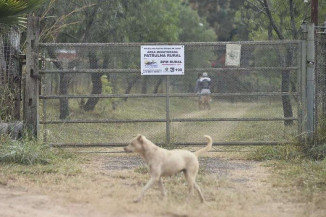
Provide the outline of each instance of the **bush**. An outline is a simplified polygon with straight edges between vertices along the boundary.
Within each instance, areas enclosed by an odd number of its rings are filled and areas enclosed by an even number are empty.
[[[318,137],[318,141],[317,144],[309,145],[306,148],[306,152],[308,156],[309,157],[316,160],[322,160],[326,158],[326,119],[321,119],[323,120],[319,121],[319,125],[317,133]]]
[[[326,159],[326,143],[322,144],[320,144],[311,146],[306,149],[306,156],[309,158],[311,158],[315,160],[321,160]]]
[[[258,148],[253,152],[249,153],[249,154],[248,158],[254,160],[262,161],[265,160],[294,160],[302,158],[303,156],[300,146],[296,145],[292,145],[288,144],[288,145],[267,146],[265,146]]]
[[[8,138],[2,137],[0,140],[0,163],[14,163],[26,165],[39,164],[48,164],[55,160],[59,158],[68,157],[70,156],[68,154],[56,149],[51,148],[49,145],[42,144],[34,140],[23,139],[21,140],[11,140]]]

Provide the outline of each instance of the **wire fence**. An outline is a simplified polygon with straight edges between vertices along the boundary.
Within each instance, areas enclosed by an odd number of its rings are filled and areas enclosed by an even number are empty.
[[[185,46],[185,74],[176,76],[140,76],[140,48],[142,44],[137,43],[91,44],[40,44],[43,62],[41,71],[42,77],[42,92],[40,97],[42,101],[41,124],[43,124],[43,138],[52,144],[79,146],[95,145],[99,146],[116,145],[123,145],[139,132],[159,144],[195,145],[204,143],[203,134],[212,135],[216,145],[267,144],[276,144],[290,141],[300,133],[300,68],[301,64],[300,41],[267,41],[265,42],[233,42],[241,47],[241,58],[239,67],[226,66],[226,45],[231,43],[178,43]],[[195,85],[198,75],[207,72],[212,81],[211,88],[210,110],[204,110],[198,107],[199,96],[195,91]]]
[[[13,27],[3,26],[0,25],[0,122],[5,122],[20,119],[21,87],[21,72],[19,60],[20,48],[20,33],[18,29]]]
[[[319,26],[317,27],[316,28],[316,101],[315,99],[316,104],[315,108],[316,114],[316,129],[325,127],[326,107],[326,26]],[[320,131],[317,131],[317,139],[319,136]]]

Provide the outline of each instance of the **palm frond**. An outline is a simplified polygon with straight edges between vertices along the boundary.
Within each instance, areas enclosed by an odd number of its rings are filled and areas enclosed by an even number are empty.
[[[20,16],[29,12],[30,12],[39,6],[40,6],[43,1],[44,0],[0,0],[0,23],[10,25],[19,24],[17,25],[22,24],[22,18],[18,16]]]

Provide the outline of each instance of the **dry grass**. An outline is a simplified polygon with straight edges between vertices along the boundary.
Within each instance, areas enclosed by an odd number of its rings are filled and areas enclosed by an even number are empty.
[[[207,134],[211,135],[214,141],[255,141],[284,140],[288,138],[287,134],[295,134],[296,127],[289,129],[284,129],[281,122],[221,122],[177,122],[171,124],[171,142],[202,142],[202,135]],[[165,123],[129,123],[127,124],[63,124],[47,125],[49,142],[79,143],[128,142],[130,138],[138,133],[142,133],[155,142],[165,142]],[[219,118],[282,117],[282,107],[280,103],[274,102],[271,105],[264,102],[259,103],[247,102],[236,102],[232,103],[220,100],[213,100],[211,110],[198,111],[197,104],[195,98],[172,98],[171,103],[170,112],[171,118]],[[78,119],[101,120],[106,119],[121,120],[144,119],[165,119],[165,103],[164,99],[130,99],[126,102],[120,104],[116,110],[112,110],[110,106],[109,101],[101,100],[94,111],[90,112],[84,112],[80,110],[76,101],[70,100],[70,115],[68,119]],[[58,119],[59,106],[58,101],[50,100],[47,104],[47,115],[48,119],[54,120]]]
[[[39,165],[28,167],[19,165],[13,166],[0,166],[1,183],[10,186],[20,186],[26,188],[30,191],[48,195],[52,198],[63,200],[65,204],[82,204],[101,214],[93,216],[246,216],[269,216],[309,216],[312,212],[326,213],[322,207],[315,207],[319,204],[324,204],[322,194],[318,194],[312,197],[306,197],[290,185],[286,186],[275,185],[275,177],[271,179],[268,169],[259,163],[235,160],[227,160],[226,162],[232,163],[231,167],[225,169],[226,174],[207,173],[205,164],[201,164],[201,169],[197,179],[207,201],[205,204],[201,204],[198,195],[188,198],[186,183],[182,175],[165,179],[165,185],[169,193],[163,200],[157,187],[148,191],[141,203],[137,204],[132,202],[147,181],[149,177],[144,166],[140,166],[133,169],[119,170],[108,170],[104,168],[109,157],[126,156],[125,154],[86,154],[77,159],[61,163],[55,171],[45,169],[47,165]],[[216,153],[207,153],[208,158],[216,157]],[[233,165],[250,165],[245,167],[238,167]],[[218,154],[223,157],[221,153]]]

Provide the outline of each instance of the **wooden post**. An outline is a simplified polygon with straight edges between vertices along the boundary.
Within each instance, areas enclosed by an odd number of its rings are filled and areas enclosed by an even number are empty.
[[[316,27],[317,25],[318,27],[318,0],[311,0],[311,23],[314,23]]]
[[[39,134],[39,90],[40,80],[38,59],[39,51],[38,45],[39,43],[39,18],[34,16],[29,15],[27,23],[27,29],[26,52],[26,68],[24,92],[24,97],[23,118],[25,126],[30,133],[35,137],[38,138]]]

